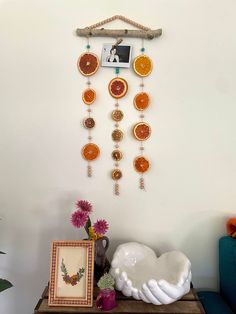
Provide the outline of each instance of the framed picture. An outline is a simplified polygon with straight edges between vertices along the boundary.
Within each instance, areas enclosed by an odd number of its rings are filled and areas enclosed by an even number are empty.
[[[103,45],[102,56],[102,66],[113,67],[122,67],[129,68],[131,59],[132,47],[129,45],[119,45],[109,44],[105,44]]]
[[[70,306],[91,307],[93,304],[93,282],[94,260],[94,241],[89,241],[53,241],[52,245],[50,273],[49,296],[48,302],[49,306]]]

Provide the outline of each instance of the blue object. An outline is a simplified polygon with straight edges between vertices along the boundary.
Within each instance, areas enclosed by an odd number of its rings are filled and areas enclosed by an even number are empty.
[[[140,52],[144,52],[145,50],[145,48],[143,46],[140,50],[142,51]]]
[[[116,67],[115,72],[117,74],[119,74],[120,70],[120,68],[118,67]]]
[[[86,46],[87,49],[90,49],[91,46],[88,44]]]
[[[200,291],[198,294],[200,300],[207,314],[231,314],[236,313],[236,239],[228,236],[223,236],[219,241],[219,268],[220,292]]]

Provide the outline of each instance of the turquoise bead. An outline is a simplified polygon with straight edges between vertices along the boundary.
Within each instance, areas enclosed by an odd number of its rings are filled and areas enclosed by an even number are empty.
[[[89,44],[85,47],[88,49],[90,49],[90,45]]]
[[[141,52],[144,52],[145,50],[144,46],[142,49],[141,47]]]
[[[116,68],[115,71],[116,74],[119,74],[120,70],[119,68]]]

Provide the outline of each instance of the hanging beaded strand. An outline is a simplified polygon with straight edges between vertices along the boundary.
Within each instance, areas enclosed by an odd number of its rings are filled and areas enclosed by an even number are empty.
[[[88,131],[88,142],[82,149],[82,155],[87,162],[87,176],[92,178],[92,170],[91,161],[95,160],[99,156],[100,152],[99,148],[96,144],[92,143],[92,130],[95,126],[95,121],[92,116],[92,111],[91,106],[96,99],[96,92],[91,87],[91,83],[90,76],[96,73],[98,69],[99,65],[99,61],[97,56],[90,52],[90,46],[89,37],[87,37],[86,53],[82,54],[79,59],[77,65],[80,72],[85,76],[87,80],[86,82],[87,88],[83,91],[82,95],[82,99],[84,103],[88,106],[87,111],[87,117],[85,117],[83,121],[83,125]]]
[[[120,166],[119,161],[123,158],[123,154],[120,150],[120,143],[123,138],[123,133],[120,128],[119,122],[123,119],[124,115],[122,111],[119,108],[119,98],[124,97],[127,92],[128,88],[127,82],[123,79],[119,77],[120,69],[117,67],[115,70],[116,78],[112,79],[109,84],[109,91],[111,96],[116,99],[115,105],[115,109],[113,110],[111,115],[112,119],[115,123],[114,125],[115,129],[112,133],[112,139],[114,142],[114,149],[111,154],[114,162],[114,167],[111,174],[113,180],[115,181],[114,186],[114,194],[118,196],[120,193],[120,187],[118,182],[122,177],[122,171],[120,170]]]
[[[144,45],[144,41],[142,38],[142,45],[140,50],[142,54],[135,58],[133,65],[136,74],[140,76],[140,93],[136,94],[134,98],[134,105],[135,109],[141,112],[139,117],[140,121],[134,125],[133,130],[133,134],[136,139],[140,142],[140,148],[139,146],[140,154],[134,160],[134,167],[136,171],[140,174],[139,183],[139,187],[141,190],[145,190],[144,174],[149,168],[150,164],[148,159],[144,155],[144,142],[150,137],[151,133],[151,129],[149,125],[144,121],[145,116],[144,111],[148,108],[150,100],[149,96],[144,90],[144,77],[150,75],[152,68],[152,64],[151,60],[148,56],[144,55],[145,50]]]
[[[88,177],[92,177],[92,168],[91,163],[92,162],[88,161],[87,170],[87,175]],[[88,118],[84,120],[87,121],[87,119],[91,119],[91,112],[92,114],[91,104],[89,104],[89,108],[87,110],[88,114]],[[91,132],[91,128],[88,128],[88,142],[91,143],[92,139]],[[90,51],[90,46],[89,37],[87,37],[87,44],[86,46],[88,54]],[[87,77],[87,81],[86,83],[88,88],[90,88],[91,82],[89,77]],[[85,126],[86,128],[86,125]]]

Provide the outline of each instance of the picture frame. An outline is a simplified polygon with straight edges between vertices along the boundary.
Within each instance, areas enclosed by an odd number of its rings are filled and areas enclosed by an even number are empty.
[[[117,45],[113,44],[109,43],[111,44],[103,44],[101,62],[102,60],[102,66],[105,67],[117,67],[128,68],[130,67],[132,52],[132,46],[130,45]]]
[[[94,262],[94,241],[84,240],[80,241],[53,241],[52,243],[51,258],[50,273],[49,292],[48,305],[51,306],[93,307],[93,284]]]

